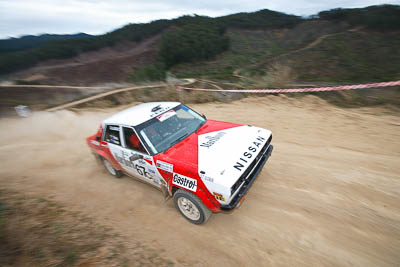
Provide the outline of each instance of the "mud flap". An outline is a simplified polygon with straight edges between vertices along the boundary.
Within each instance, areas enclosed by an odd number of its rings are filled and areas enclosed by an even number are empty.
[[[161,187],[161,190],[164,196],[165,200],[166,201],[170,199],[171,197],[170,193],[169,192],[167,187],[163,184]]]

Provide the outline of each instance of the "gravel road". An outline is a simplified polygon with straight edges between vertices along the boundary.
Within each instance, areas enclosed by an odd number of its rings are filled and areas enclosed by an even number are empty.
[[[178,265],[199,266],[400,266],[400,120],[398,111],[380,107],[371,108],[343,109],[332,106],[320,99],[312,96],[296,99],[276,96],[243,99],[229,104],[215,103],[192,105],[194,109],[205,114],[208,118],[250,124],[271,129],[273,133],[274,152],[241,206],[230,214],[214,214],[206,225],[198,226],[188,223],[175,209],[171,200],[165,202],[161,193],[154,188],[127,177],[116,179],[108,175],[95,161],[83,139],[95,132],[101,120],[118,110],[88,110],[77,113],[67,111],[43,112],[26,119],[1,119],[0,158],[0,187],[34,195],[39,195],[62,203],[72,210],[80,211],[93,217],[97,222],[109,226],[132,240],[138,240],[155,249]]]

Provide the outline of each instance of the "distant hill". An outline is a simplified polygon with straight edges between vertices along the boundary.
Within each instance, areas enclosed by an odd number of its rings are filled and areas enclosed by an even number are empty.
[[[321,12],[317,15],[320,19],[337,21],[345,21],[352,26],[364,26],[364,27],[372,30],[387,31],[400,30],[400,6],[392,5],[382,5],[378,6],[372,6],[364,8],[343,9],[339,8]]]
[[[381,32],[369,30],[364,28],[352,27],[345,23],[318,20],[314,21],[306,21],[291,29],[270,31],[252,31],[237,29],[232,29],[227,32],[230,42],[230,49],[218,56],[216,60],[180,64],[173,67],[170,71],[179,77],[200,77],[213,80],[232,80],[236,70],[238,75],[246,78],[239,79],[250,88],[280,87],[279,79],[288,79],[281,82],[293,81],[312,82],[320,83],[325,82],[372,82],[379,81],[400,80],[400,31]]]
[[[335,9],[321,12],[309,18],[303,18],[269,10],[246,13],[240,13],[214,18],[196,15],[184,16],[170,20],[161,20],[140,24],[130,24],[111,32],[98,36],[58,40],[53,40],[31,49],[0,54],[0,74],[11,73],[11,79],[19,79],[24,75],[41,74],[47,78],[46,82],[84,84],[99,82],[158,80],[164,78],[166,70],[180,77],[198,77],[236,81],[245,75],[248,86],[264,86],[264,80],[271,80],[274,75],[285,75],[301,81],[320,82],[341,82],[376,81],[395,79],[400,79],[398,67],[400,63],[400,6],[392,5],[382,5],[355,9]],[[13,74],[24,69],[32,70],[17,76]]]
[[[44,34],[36,36],[32,35],[23,36],[18,38],[14,38],[4,39],[0,40],[0,53],[8,52],[12,52],[29,49],[38,47],[42,45],[51,41],[57,40],[61,40],[81,38],[87,38],[93,36],[83,33],[79,33],[77,34],[68,34],[64,35],[52,34]]]
[[[242,77],[243,83],[250,87],[280,86],[278,79],[282,79],[313,82],[358,82],[400,80],[400,74],[400,6],[390,5],[383,5],[354,9],[335,9],[323,12],[304,20],[293,27],[282,30],[261,30],[255,31],[243,30],[238,27],[232,28],[227,32],[230,40],[230,49],[218,56],[217,60],[180,64],[172,67],[171,71],[179,77],[198,77],[230,80],[235,73]]]
[[[98,50],[105,47],[111,47],[123,41],[129,41],[138,42],[154,36],[168,29],[174,29],[188,25],[198,25],[192,28],[188,27],[184,33],[179,36],[189,43],[199,41],[199,36],[205,39],[203,43],[207,43],[205,50],[214,50],[212,43],[206,41],[209,38],[219,39],[213,34],[222,35],[227,27],[237,27],[251,29],[276,29],[286,27],[292,27],[303,20],[296,16],[268,10],[262,10],[257,12],[247,13],[243,13],[217,18],[213,18],[195,15],[193,16],[184,16],[170,20],[157,20],[149,23],[135,24],[130,24],[111,32],[94,37],[52,41],[28,51],[20,51],[0,54],[0,74],[10,73],[19,70],[31,67],[42,61],[52,59],[62,59],[74,57],[84,52]],[[188,32],[200,34],[198,36],[184,37]],[[209,26],[217,31],[213,33],[209,31]],[[205,36],[200,32],[208,32]],[[179,59],[173,63],[181,62]]]
[[[273,11],[266,9],[264,9],[259,11],[248,13],[245,12],[219,17],[214,20],[228,28],[253,29],[270,29],[287,28],[291,28],[303,21],[300,17],[283,13]]]

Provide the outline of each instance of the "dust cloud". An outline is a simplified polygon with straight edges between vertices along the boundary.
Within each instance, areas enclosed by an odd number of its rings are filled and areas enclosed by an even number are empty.
[[[108,175],[95,161],[85,142],[85,138],[94,133],[102,120],[118,110],[88,110],[77,113],[66,111],[50,113],[37,113],[28,118],[1,119],[0,158],[0,187],[29,194],[42,196],[62,203],[70,209],[82,212],[95,218],[97,222],[109,226],[132,240],[139,240],[180,265],[213,266],[398,266],[400,261],[400,120],[397,112],[382,107],[350,109],[341,109],[330,105],[318,98],[310,96],[299,99],[271,96],[244,99],[230,104],[213,103],[191,106],[211,119],[250,124],[271,129],[273,133],[274,152],[244,201],[241,207],[228,214],[214,214],[206,225],[198,226],[188,223],[175,209],[171,200],[165,202],[161,193],[154,188],[127,177],[116,179]]]

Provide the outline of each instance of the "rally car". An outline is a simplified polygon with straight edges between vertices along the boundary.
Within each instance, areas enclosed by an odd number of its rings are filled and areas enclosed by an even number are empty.
[[[205,116],[178,102],[152,102],[138,105],[120,112],[102,121],[97,133],[87,138],[87,142],[95,156],[102,163],[111,175],[118,177],[124,174],[138,178],[158,188],[168,197],[173,197],[175,207],[187,220],[195,224],[201,224],[207,221],[212,213],[231,210],[237,207],[272,153],[273,147],[271,143],[272,135],[271,131],[261,128],[252,126],[212,120],[207,120]]]

